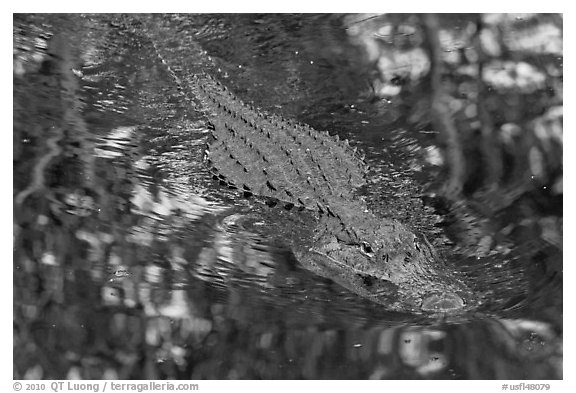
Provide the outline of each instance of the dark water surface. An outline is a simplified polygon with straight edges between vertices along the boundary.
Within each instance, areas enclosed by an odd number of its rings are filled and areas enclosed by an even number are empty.
[[[182,91],[156,53],[150,37],[155,34],[133,19],[117,15],[15,15],[14,25],[14,378],[157,379],[245,378],[374,379],[562,379],[562,235],[555,229],[562,218],[561,193],[526,193],[483,221],[472,214],[457,215],[466,198],[440,206],[437,187],[447,175],[432,164],[437,150],[437,133],[409,121],[410,98],[400,93],[381,100],[373,92],[373,69],[350,31],[357,21],[344,16],[231,15],[157,16],[153,21],[174,30],[174,50],[180,50],[188,68],[213,74],[246,102],[337,135],[365,151],[371,167],[365,192],[373,210],[406,223],[432,240],[457,270],[466,274],[481,303],[477,309],[461,315],[432,317],[394,313],[300,267],[282,240],[296,233],[305,238],[312,230],[310,213],[268,207],[257,198],[245,198],[214,180],[203,159],[210,132],[198,102]],[[183,46],[188,38],[208,52],[195,59]],[[519,188],[499,190],[503,199]],[[536,227],[527,217],[549,225]]]

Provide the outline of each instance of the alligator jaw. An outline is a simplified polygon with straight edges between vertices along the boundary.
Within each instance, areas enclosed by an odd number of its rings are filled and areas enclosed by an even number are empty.
[[[397,285],[386,279],[368,274],[336,259],[317,249],[311,248],[303,252],[299,252],[295,251],[295,255],[301,264],[302,264],[309,270],[319,275],[330,279],[351,291],[371,300],[390,307],[398,301],[399,289]],[[360,254],[357,258],[364,258]]]
[[[417,249],[409,248],[410,243],[404,239],[400,248],[395,250],[389,249],[387,253],[379,252],[366,253],[361,244],[357,244],[353,241],[339,241],[336,236],[328,233],[317,238],[316,244],[305,252],[298,254],[297,258],[309,269],[322,276],[329,278],[355,293],[378,303],[386,305],[388,309],[404,312],[443,314],[459,313],[465,307],[469,289],[455,277],[451,277],[448,270],[436,254],[429,252],[427,244],[420,244]],[[384,231],[374,233],[382,240],[386,237]],[[372,244],[378,244],[373,239]]]

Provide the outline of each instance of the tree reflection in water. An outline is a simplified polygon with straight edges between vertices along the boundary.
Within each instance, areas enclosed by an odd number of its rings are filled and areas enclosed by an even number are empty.
[[[232,85],[252,100],[323,129],[335,119],[367,150],[374,166],[374,204],[388,205],[388,214],[419,228],[450,246],[486,301],[475,314],[435,319],[392,313],[300,268],[289,252],[276,241],[287,236],[306,236],[308,216],[265,208],[213,183],[201,159],[208,134],[201,114],[177,88],[139,35],[122,27],[122,16],[18,15],[14,16],[14,349],[14,378],[154,379],[247,378],[336,378],[541,379],[562,378],[562,213],[557,204],[562,197],[562,144],[561,47],[558,54],[558,22],[553,15],[530,21],[519,27],[505,18],[469,16],[451,30],[446,16],[435,22],[406,16],[374,17],[360,23],[352,16],[345,18],[347,41],[331,35],[337,18],[308,15],[314,23],[304,24],[288,17],[280,24],[269,23],[280,16],[170,17],[167,23],[207,26],[197,38],[211,51],[220,44],[219,57]],[[429,96],[412,94],[434,66],[434,45],[407,48],[424,30],[442,28],[440,36],[460,42],[442,67],[458,70],[460,77],[444,81],[441,93],[454,99],[450,122],[457,124],[463,172],[454,174],[448,146],[427,141],[424,133],[408,135],[404,128],[425,129],[413,124],[430,124]],[[436,187],[439,178],[455,187],[428,194],[435,211],[414,203],[417,180]],[[218,37],[245,28],[250,34],[230,34],[237,39],[263,36],[262,46],[228,48]],[[349,82],[371,74],[371,98],[349,105],[350,91],[367,85]],[[466,71],[480,62],[485,78],[477,85]],[[481,173],[474,157],[496,163]],[[250,62],[261,52],[270,54],[260,67]],[[400,101],[413,105],[411,115],[401,115]],[[481,40],[487,53],[468,54]],[[452,126],[443,121],[434,124],[441,134]],[[315,69],[304,57],[316,52]],[[364,49],[374,62],[359,62]],[[275,89],[254,89],[255,81]],[[489,132],[499,132],[488,147]],[[438,228],[438,210],[443,216],[443,228]],[[277,28],[272,35],[259,25]],[[520,62],[515,57],[520,52],[529,54]],[[295,39],[303,43],[295,56]],[[439,119],[446,107],[435,107]],[[333,53],[352,53],[350,59]],[[230,64],[246,64],[242,71]]]

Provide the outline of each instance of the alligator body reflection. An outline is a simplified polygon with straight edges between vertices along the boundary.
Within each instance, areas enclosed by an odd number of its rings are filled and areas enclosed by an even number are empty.
[[[305,125],[263,112],[243,102],[218,81],[209,75],[192,71],[183,60],[182,54],[172,50],[177,44],[173,36],[157,25],[150,24],[144,28],[160,58],[185,94],[199,101],[208,121],[213,137],[208,150],[208,161],[218,179],[245,192],[315,212],[317,218],[312,246],[291,245],[293,253],[305,268],[331,279],[359,295],[385,305],[392,310],[415,312],[452,312],[468,308],[471,303],[471,292],[461,279],[450,271],[424,236],[417,235],[402,223],[379,216],[369,210],[365,202],[355,191],[365,183],[366,168],[361,155],[346,142]]]

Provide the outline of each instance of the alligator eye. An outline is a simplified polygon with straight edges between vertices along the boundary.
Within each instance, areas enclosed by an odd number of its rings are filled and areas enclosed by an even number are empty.
[[[419,253],[421,251],[418,240],[416,239],[418,238],[414,238],[414,246]]]
[[[403,78],[400,76],[395,76],[390,80],[390,84],[394,86],[403,86],[406,82],[405,78]]]
[[[367,253],[365,254],[371,255],[373,254],[373,250],[371,246],[366,242],[362,242],[361,244],[361,248],[362,252]]]

